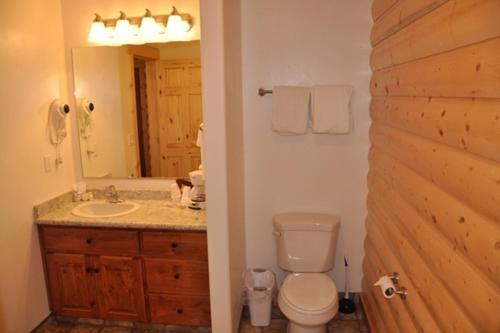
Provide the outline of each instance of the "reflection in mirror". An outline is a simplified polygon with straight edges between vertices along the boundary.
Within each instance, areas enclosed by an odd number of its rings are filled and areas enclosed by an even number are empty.
[[[202,121],[201,98],[201,77],[199,41],[192,41],[134,46],[110,47],[86,47],[73,49],[73,66],[83,178],[121,177],[188,177],[188,172],[199,169],[201,162],[199,131]]]

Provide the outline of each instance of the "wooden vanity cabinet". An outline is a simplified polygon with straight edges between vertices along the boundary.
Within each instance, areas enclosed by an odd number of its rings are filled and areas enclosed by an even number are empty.
[[[123,230],[103,230],[92,228],[46,227],[40,227],[41,241],[45,258],[49,295],[52,311],[61,315],[119,320],[142,321],[146,319],[142,266],[139,248],[139,235],[137,231]]]
[[[65,316],[183,325],[210,326],[210,315],[206,232],[187,232],[124,230],[97,228],[46,226],[41,225],[39,229],[40,238],[50,305],[53,313]]]

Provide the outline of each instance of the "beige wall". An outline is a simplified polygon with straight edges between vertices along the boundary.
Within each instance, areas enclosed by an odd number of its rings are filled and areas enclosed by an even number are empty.
[[[227,137],[226,141],[227,167],[228,216],[229,238],[229,260],[232,317],[233,332],[237,331],[241,310],[241,292],[243,284],[243,278],[246,267],[244,196],[244,188],[245,184],[244,175],[243,121],[242,86],[241,23],[241,9],[240,1],[226,0],[224,4],[224,30],[225,54],[224,63],[225,67],[226,129]]]
[[[207,182],[207,195],[209,199],[208,218],[208,234],[212,324],[212,331],[223,333],[236,332],[241,311],[240,299],[242,290],[242,277],[245,265],[243,198],[243,182],[242,147],[240,50],[239,52],[240,33],[239,1],[229,0],[218,0],[207,2],[201,2],[203,27],[201,45],[202,52],[203,98],[205,131],[205,154]]]
[[[0,277],[0,333],[28,333],[49,314],[37,234],[32,219],[32,205],[70,189],[73,178],[73,159],[71,151],[71,133],[64,143],[62,154],[64,162],[57,171],[43,173],[43,156],[47,154],[54,156],[55,151],[46,138],[46,128],[48,107],[53,98],[66,98],[66,84],[60,1],[56,0],[36,1],[0,1],[0,77],[0,90],[2,94],[2,109],[0,113],[0,148],[2,155],[0,162],[1,193],[0,198],[0,260],[2,267]],[[74,109],[69,115],[70,119],[75,117]]]
[[[200,42],[198,39],[197,41],[164,43],[156,45],[155,46],[159,48],[160,52],[160,59],[163,60],[189,59],[198,59],[201,57],[200,46]]]
[[[267,0],[243,1],[242,19],[243,25],[243,89],[245,157],[245,191],[247,247],[247,266],[270,268],[278,272],[271,221],[273,214],[290,211],[313,211],[338,214],[342,221],[335,268],[332,275],[338,287],[342,289],[344,281],[342,258],[345,252],[350,256],[352,289],[360,291],[364,228],[366,187],[369,118],[368,112],[370,68],[369,68],[370,1],[330,0],[316,0],[306,4],[302,1],[294,0],[268,1]],[[354,131],[347,135],[321,135],[281,136],[271,131],[271,117],[272,95],[260,98],[256,93],[259,87],[268,89],[280,85],[349,84],[355,87],[351,105],[354,120]]]

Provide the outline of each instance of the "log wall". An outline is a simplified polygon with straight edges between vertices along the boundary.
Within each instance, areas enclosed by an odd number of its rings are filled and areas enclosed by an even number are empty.
[[[372,10],[374,24],[370,38],[373,48],[370,61],[372,69],[370,113],[373,121],[370,131],[371,138],[368,206],[366,229],[363,288],[362,297],[372,332],[500,332],[500,0],[374,0]],[[394,271],[400,272],[400,285],[408,289],[409,295],[405,301],[397,297],[387,301],[373,284],[380,276]]]

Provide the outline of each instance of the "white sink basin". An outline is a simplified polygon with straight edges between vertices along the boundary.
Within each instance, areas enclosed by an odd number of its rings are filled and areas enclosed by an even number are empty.
[[[139,204],[131,201],[126,201],[119,203],[112,203],[105,201],[92,201],[83,203],[77,206],[72,210],[72,214],[82,217],[92,218],[96,218],[113,217],[125,215],[133,212],[137,210],[140,206]]]

